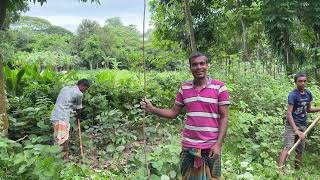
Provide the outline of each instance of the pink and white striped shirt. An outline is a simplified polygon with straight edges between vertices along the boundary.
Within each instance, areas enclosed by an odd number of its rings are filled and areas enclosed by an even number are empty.
[[[199,91],[196,88],[193,84],[193,81],[188,81],[182,85],[177,93],[176,98],[176,105],[181,106],[185,106],[187,114],[187,117],[185,121],[185,126],[182,132],[182,147],[187,148],[210,149],[214,145],[218,138],[219,130],[219,121],[220,117],[219,112],[219,105],[226,105],[230,104],[229,99],[229,95],[226,87],[223,82],[209,78],[205,87]]]

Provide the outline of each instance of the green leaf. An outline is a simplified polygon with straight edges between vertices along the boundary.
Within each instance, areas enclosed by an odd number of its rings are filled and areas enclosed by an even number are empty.
[[[175,171],[170,171],[169,174],[171,178],[175,178],[177,174]]]
[[[118,146],[116,149],[116,151],[122,152],[125,148],[125,146]]]
[[[161,180],[170,180],[170,177],[166,175],[162,175],[161,178]]]
[[[107,152],[111,153],[115,151],[115,148],[113,144],[109,144],[108,146],[107,144]]]

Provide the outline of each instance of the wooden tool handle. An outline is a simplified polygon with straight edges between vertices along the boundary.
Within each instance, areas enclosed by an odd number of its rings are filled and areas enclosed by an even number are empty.
[[[320,116],[316,118],[308,128],[304,131],[304,135],[307,135],[309,132],[316,124],[320,119]],[[290,155],[291,154],[293,150],[295,150],[301,141],[301,139],[299,138],[292,148],[288,151],[287,155]]]
[[[79,137],[80,147],[81,157],[83,158],[84,157],[83,148],[81,134],[80,119],[81,118],[77,118],[78,129],[78,133]]]

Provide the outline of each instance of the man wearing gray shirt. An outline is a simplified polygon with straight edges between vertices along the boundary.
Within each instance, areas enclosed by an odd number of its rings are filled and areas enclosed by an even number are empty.
[[[69,122],[70,118],[70,115],[73,110],[76,110],[77,114],[77,117],[80,118],[80,111],[82,107],[82,101],[83,93],[89,88],[90,84],[88,80],[86,79],[83,79],[79,80],[76,86],[71,86],[62,88],[59,94],[50,118],[54,128],[54,140],[55,144],[58,144],[63,146],[63,150],[65,154],[65,159],[69,158],[68,157],[68,146],[69,130],[70,126]]]

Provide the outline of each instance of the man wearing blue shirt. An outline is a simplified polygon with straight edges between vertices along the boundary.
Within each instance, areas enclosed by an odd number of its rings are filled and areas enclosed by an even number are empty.
[[[295,74],[294,80],[296,85],[296,89],[289,93],[288,100],[288,105],[287,116],[285,125],[284,142],[285,146],[283,150],[281,151],[278,163],[278,167],[281,168],[283,167],[287,157],[288,152],[294,144],[297,139],[300,138],[302,142],[298,146],[296,150],[295,168],[297,169],[301,166],[302,156],[304,150],[305,144],[305,136],[303,132],[306,128],[307,122],[307,113],[318,112],[320,111],[320,108],[311,108],[311,103],[313,99],[312,93],[309,90],[305,89],[306,81],[307,83],[307,78],[306,74],[302,73]]]
[[[68,143],[67,141],[69,137],[69,130],[70,126],[69,122],[70,118],[70,113],[76,110],[78,119],[80,116],[80,111],[82,107],[82,101],[83,93],[88,89],[90,85],[88,80],[86,79],[82,79],[78,81],[77,85],[73,86],[67,87],[62,88],[59,94],[50,118],[53,125],[54,131],[54,140],[55,144],[62,145],[63,149],[65,153],[65,159],[68,159]]]

